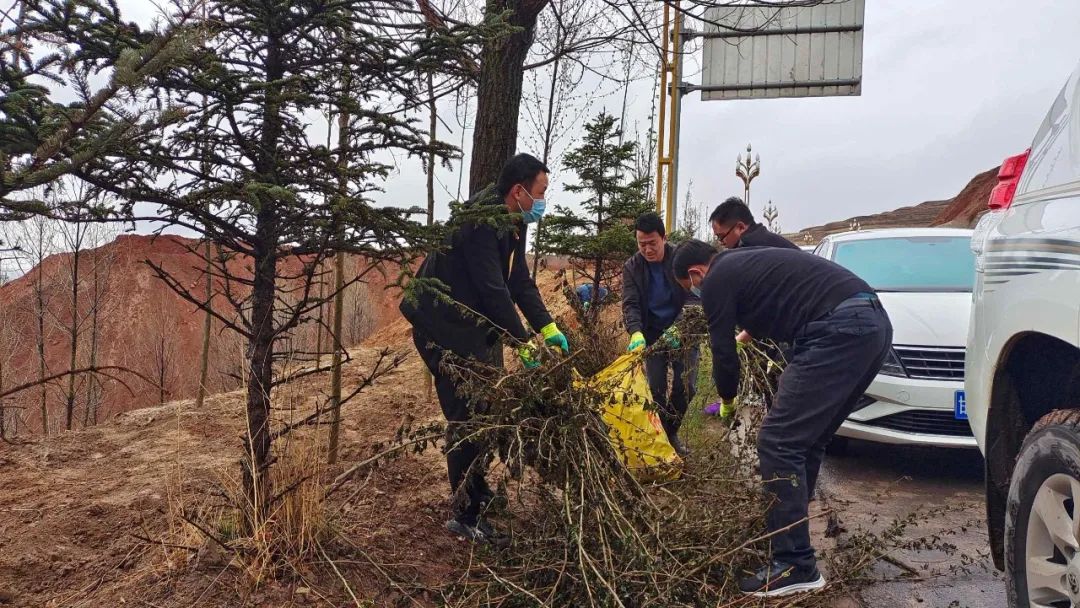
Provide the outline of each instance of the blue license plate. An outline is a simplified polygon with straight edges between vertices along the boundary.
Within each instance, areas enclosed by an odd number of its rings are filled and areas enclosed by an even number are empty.
[[[956,419],[961,420],[968,420],[968,416],[966,408],[966,400],[965,391],[961,390],[955,391],[954,402],[954,414]]]

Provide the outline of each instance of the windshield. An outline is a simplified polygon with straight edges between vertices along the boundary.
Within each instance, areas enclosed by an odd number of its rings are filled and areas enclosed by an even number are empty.
[[[944,236],[919,236],[915,237],[878,238],[838,243],[833,256],[834,261],[854,272],[877,291],[916,292],[971,292],[975,275],[974,256],[970,248],[970,237]]]

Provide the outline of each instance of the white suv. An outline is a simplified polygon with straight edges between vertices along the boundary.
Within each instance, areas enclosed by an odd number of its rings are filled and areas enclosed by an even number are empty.
[[[855,231],[826,237],[814,252],[849,269],[876,290],[894,328],[893,346],[882,368],[830,443],[830,452],[843,451],[847,437],[884,443],[973,449],[976,444],[967,421],[964,390],[965,347],[975,271],[971,247],[972,230],[941,228],[903,228]]]
[[[977,271],[967,349],[966,394],[971,427],[985,458],[988,526],[994,564],[1007,572],[1009,606],[1080,606],[1080,67],[1055,100],[1027,152],[1005,160],[989,202],[990,211],[978,224],[972,242]]]

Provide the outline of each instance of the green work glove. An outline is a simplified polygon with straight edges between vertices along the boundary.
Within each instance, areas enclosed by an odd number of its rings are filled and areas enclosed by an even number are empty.
[[[734,422],[738,407],[737,399],[734,399],[729,402],[722,402],[720,407],[719,414],[721,421],[722,421],[730,426]]]
[[[673,349],[677,349],[681,347],[680,333],[677,326],[673,325],[662,333],[662,339]]]
[[[645,342],[645,338],[641,331],[637,331],[639,332],[634,332],[631,336],[630,342],[626,351],[630,352],[644,348],[646,344]]]
[[[528,370],[536,369],[540,366],[539,355],[539,349],[533,341],[529,341],[519,346],[516,351],[524,367]]]
[[[564,354],[569,354],[569,347],[567,339],[554,322],[552,322],[541,329],[541,333],[544,338],[544,341],[548,346],[560,348]]]

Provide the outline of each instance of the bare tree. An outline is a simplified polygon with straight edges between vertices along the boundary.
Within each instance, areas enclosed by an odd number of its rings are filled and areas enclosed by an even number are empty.
[[[94,249],[88,257],[90,280],[87,304],[89,317],[88,367],[92,369],[98,367],[103,325],[116,311],[118,302],[112,287],[112,272],[116,259],[116,248],[107,246],[119,235],[119,230],[115,225],[103,224],[93,224],[90,229],[89,242]],[[98,424],[102,404],[103,388],[101,379],[96,373],[87,378],[87,391],[83,425],[89,426]]]
[[[73,222],[60,222],[59,227],[61,245],[69,255],[62,256],[62,275],[63,284],[70,299],[62,306],[53,310],[53,320],[68,339],[68,370],[72,371],[78,369],[81,332],[88,316],[81,305],[80,296],[82,290],[84,250],[90,227],[82,218],[76,217]],[[64,392],[64,410],[65,430],[72,431],[78,393],[76,385],[77,377],[73,374],[67,377]]]
[[[20,319],[11,314],[0,314],[0,394],[7,386],[19,383],[15,366],[26,334],[19,325]],[[5,440],[18,434],[20,425],[22,408],[0,398],[0,440]]]
[[[678,223],[678,230],[681,237],[697,239],[703,237],[702,230],[704,224],[702,204],[694,200],[693,191],[693,181],[691,180],[688,185],[682,210],[682,215]]]
[[[50,313],[50,306],[55,294],[55,277],[44,272],[44,261],[56,252],[56,223],[44,217],[38,216],[19,223],[19,242],[22,254],[16,259],[20,272],[24,274],[31,273],[33,295],[32,304],[32,316],[34,323],[35,350],[37,363],[37,380],[42,383],[38,388],[38,414],[42,433],[48,435],[50,431],[50,422],[48,408],[48,386],[44,384],[48,371],[46,342],[51,333],[46,331],[52,326],[46,323]]]
[[[143,346],[143,353],[140,357],[145,363],[145,370],[156,386],[157,391],[155,403],[159,405],[166,403],[177,391],[177,383],[180,376],[179,369],[177,335],[176,328],[178,321],[174,312],[179,301],[171,292],[157,291],[151,304],[152,316]],[[177,300],[172,303],[167,300]]]
[[[344,305],[344,325],[343,329],[344,335],[344,342],[346,346],[354,346],[358,344],[368,336],[374,328],[377,320],[371,309],[374,295],[366,282],[357,282],[345,290]]]
[[[208,391],[207,387],[209,372],[210,345],[213,320],[212,310],[213,288],[213,267],[212,244],[209,239],[204,239],[203,247],[204,265],[203,279],[205,288],[204,299],[203,323],[199,364],[199,374],[195,406],[197,410],[202,407]]]

